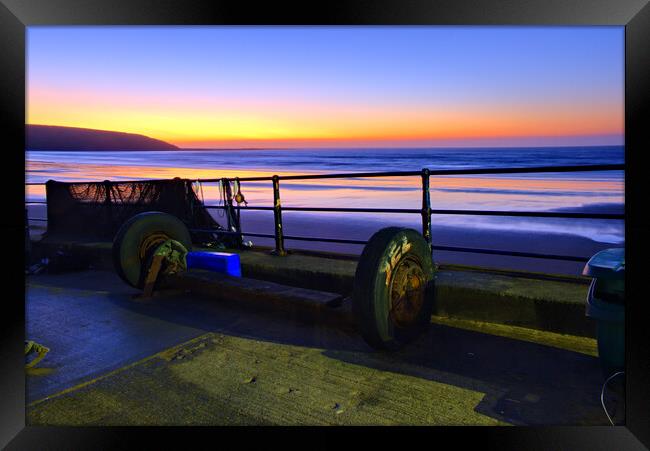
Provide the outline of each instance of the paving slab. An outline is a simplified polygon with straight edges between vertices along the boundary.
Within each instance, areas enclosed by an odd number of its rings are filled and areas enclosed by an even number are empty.
[[[179,291],[162,293],[145,302],[133,297],[134,292],[109,271],[86,271],[69,274],[29,276],[27,289],[28,331],[52,350],[39,366],[51,371],[27,375],[28,397],[27,421],[29,425],[270,424],[553,424],[607,425],[599,400],[602,379],[598,359],[587,352],[573,350],[555,337],[539,332],[532,340],[520,340],[503,325],[500,335],[444,324],[433,324],[423,337],[397,353],[378,353],[367,346],[355,331],[310,320],[303,316],[276,309],[262,311],[244,303],[192,295]],[[622,405],[609,401],[616,420],[621,421]]]

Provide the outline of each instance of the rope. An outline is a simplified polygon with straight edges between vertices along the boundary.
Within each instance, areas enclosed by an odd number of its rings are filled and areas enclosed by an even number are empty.
[[[25,341],[25,356],[26,356],[32,353],[38,353],[38,356],[29,363],[24,366],[27,368],[31,368],[35,366],[39,362],[43,359],[50,350],[50,349],[33,341]]]
[[[224,195],[225,197],[224,190],[224,180],[220,178],[218,185],[219,193],[219,197],[218,206],[222,206],[225,202]],[[217,212],[218,217],[224,217],[226,213],[224,209],[219,208]]]
[[[604,400],[604,395],[605,389],[610,380],[617,376],[625,373],[624,371],[620,371],[613,374],[607,378],[602,387],[600,399],[602,407],[611,425],[613,426],[615,425],[605,405]]]

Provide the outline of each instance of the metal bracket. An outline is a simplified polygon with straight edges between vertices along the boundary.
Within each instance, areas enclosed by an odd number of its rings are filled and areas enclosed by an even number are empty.
[[[165,255],[157,254],[153,256],[152,263],[147,274],[147,275],[142,296],[144,298],[149,298],[152,296],[155,284],[156,281],[161,269],[163,260],[165,259]]]

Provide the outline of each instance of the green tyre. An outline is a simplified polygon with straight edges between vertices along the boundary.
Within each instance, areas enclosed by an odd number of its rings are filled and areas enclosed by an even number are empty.
[[[355,274],[353,294],[353,310],[357,325],[366,342],[375,349],[396,350],[418,337],[429,327],[434,305],[434,286],[435,270],[430,247],[422,235],[414,229],[395,227],[380,229],[372,236],[362,252]]]
[[[113,241],[112,252],[112,257],[115,270],[121,279],[128,284],[136,288],[143,289],[147,265],[157,246],[170,238],[179,242],[190,251],[192,243],[190,234],[184,223],[175,216],[160,212],[144,212],[132,217],[121,226]]]

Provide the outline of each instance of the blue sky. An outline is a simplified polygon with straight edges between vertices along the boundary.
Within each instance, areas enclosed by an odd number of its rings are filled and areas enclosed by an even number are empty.
[[[483,139],[506,143],[529,141],[548,142],[622,143],[623,130],[624,72],[624,28],[618,27],[163,27],[29,27],[27,33],[28,123],[43,123],[144,133],[176,143],[225,143],[301,141],[377,144],[399,141],[433,145],[437,142],[475,143]]]

